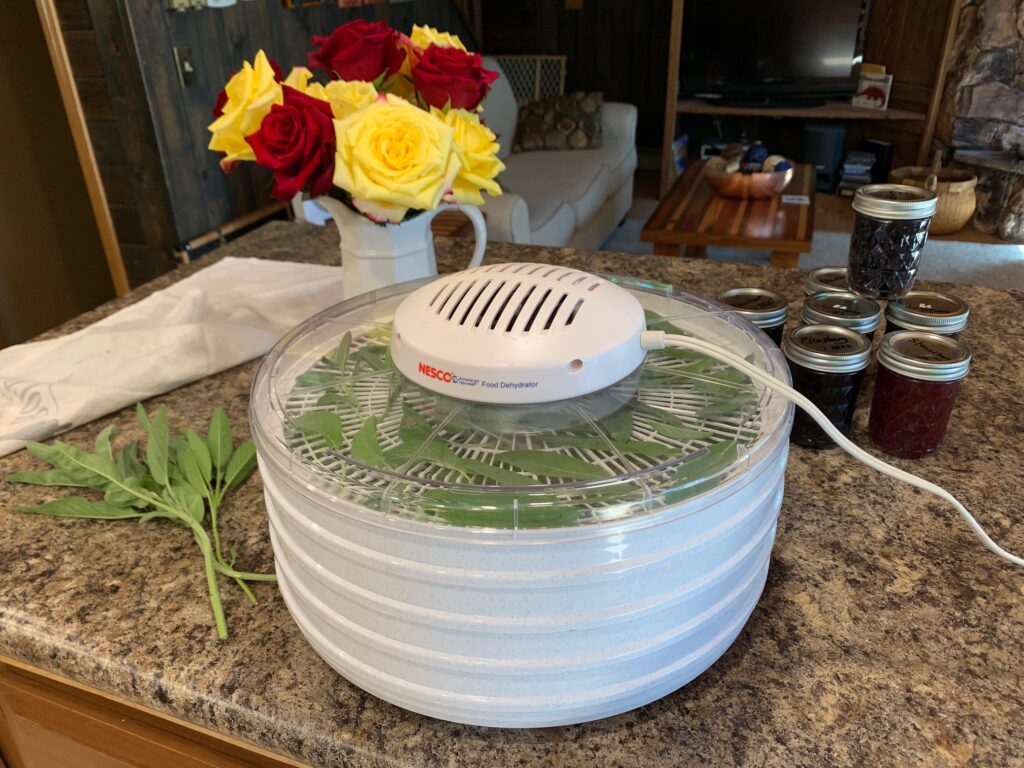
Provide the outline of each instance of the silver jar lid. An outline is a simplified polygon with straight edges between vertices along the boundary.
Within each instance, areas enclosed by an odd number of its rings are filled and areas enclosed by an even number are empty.
[[[788,316],[788,303],[784,296],[774,291],[761,288],[743,287],[730,289],[723,292],[718,296],[718,301],[729,306],[741,314],[752,323],[760,328],[774,327],[785,322]]]
[[[821,324],[841,326],[865,334],[871,334],[879,325],[882,311],[880,305],[874,300],[848,292],[822,292],[806,298],[801,318],[806,324]]]
[[[971,358],[970,352],[965,345],[955,339],[933,333],[914,331],[900,331],[889,334],[883,339],[878,352],[878,363],[893,371],[915,379],[930,381],[948,381],[959,380],[967,374]]]
[[[969,312],[967,303],[955,296],[938,292],[917,290],[908,292],[904,297],[888,302],[886,309],[886,318],[908,330],[929,331],[944,334],[956,333],[966,328]]]
[[[827,373],[849,373],[861,370],[867,366],[871,349],[871,345],[862,334],[838,326],[818,324],[799,327],[787,335],[782,344],[782,351],[790,361],[809,369]]]
[[[891,184],[873,184],[857,188],[853,202],[853,209],[857,212],[874,218],[886,220],[917,220],[933,217],[937,207],[937,196],[935,192],[925,189],[907,185]]]
[[[847,280],[847,267],[823,267],[812,270],[806,275],[804,289],[805,295],[812,295],[824,292],[845,292],[849,291]]]

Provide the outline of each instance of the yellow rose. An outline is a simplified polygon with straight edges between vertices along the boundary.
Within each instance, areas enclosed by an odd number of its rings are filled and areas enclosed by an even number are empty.
[[[400,222],[409,210],[431,210],[437,207],[451,187],[460,166],[450,127],[437,117],[395,96],[389,95],[344,119],[335,121],[337,147],[334,180],[335,185],[351,194],[356,208],[377,220]]]
[[[313,74],[308,68],[302,67],[294,67],[285,80],[283,84],[301,92],[311,97],[326,101],[329,100],[325,92],[325,86],[319,82],[312,81]]]
[[[494,179],[506,167],[497,156],[499,149],[495,134],[481,122],[478,113],[460,109],[450,109],[447,113],[433,107],[431,112],[452,128],[454,140],[461,167],[453,184],[452,196],[457,203],[480,205],[484,203],[482,190],[493,196],[501,195],[501,188]]]
[[[245,137],[258,131],[263,120],[274,104],[282,104],[282,86],[276,81],[274,72],[263,50],[257,53],[252,65],[245,61],[241,70],[233,76],[225,87],[227,99],[221,115],[207,127],[212,134],[208,149],[225,153],[220,163],[224,165],[241,160],[255,160],[254,154]]]
[[[341,120],[360,110],[365,109],[377,99],[378,93],[372,83],[361,81],[346,81],[336,80],[328,83],[324,90],[324,98],[329,101],[335,118]]]
[[[410,38],[413,44],[423,49],[433,44],[443,47],[453,47],[465,51],[467,50],[457,35],[453,35],[446,32],[441,32],[435,28],[428,26],[424,26],[414,25]]]

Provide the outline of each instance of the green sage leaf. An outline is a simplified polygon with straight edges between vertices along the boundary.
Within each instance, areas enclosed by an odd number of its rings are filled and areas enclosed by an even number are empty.
[[[232,487],[238,485],[246,478],[256,465],[256,450],[252,440],[246,440],[235,450],[225,472],[225,486]]]
[[[109,520],[139,518],[144,514],[136,510],[116,506],[106,501],[92,501],[79,497],[71,496],[32,506],[16,506],[16,510],[23,513],[87,519],[104,519]]]
[[[379,468],[387,465],[376,435],[376,417],[369,416],[351,440],[350,457],[370,467]]]
[[[231,457],[233,444],[231,427],[226,414],[223,408],[217,408],[212,415],[207,438],[207,443],[213,467],[219,471],[223,471]]]
[[[342,445],[344,438],[344,431],[342,421],[337,414],[327,411],[312,411],[295,418],[293,422],[306,436],[322,437],[330,448],[337,449]]]
[[[335,371],[309,371],[296,377],[296,385],[302,387],[320,386],[339,383],[341,380],[340,374]]]
[[[169,448],[168,442],[169,438],[166,406],[161,405],[156,415],[150,422],[146,447],[146,462],[150,472],[157,483],[165,486],[168,482]]]
[[[337,391],[332,390],[326,392],[317,399],[317,406],[337,405],[342,404],[357,407],[358,403],[357,399],[353,393],[349,392]]]
[[[126,478],[133,477],[143,481],[150,477],[148,471],[138,458],[138,449],[136,441],[133,441],[116,453],[115,463],[121,476]]]
[[[200,470],[202,476],[207,483],[211,483],[213,476],[212,472],[213,464],[208,445],[193,429],[186,429],[184,433],[186,442]]]
[[[665,504],[672,504],[710,490],[718,485],[723,478],[713,476],[730,465],[736,460],[738,453],[737,442],[729,440],[717,443],[711,446],[702,454],[681,463],[674,472],[673,483],[678,487],[665,493],[663,497]]]
[[[210,492],[209,486],[201,468],[198,460],[188,442],[184,441],[179,444],[176,454],[176,463],[188,485],[203,497],[208,497]]]
[[[363,363],[376,372],[390,369],[392,365],[388,348],[384,346],[375,345],[371,345],[362,348],[351,354],[351,358],[358,363]]]
[[[610,415],[600,420],[599,424],[611,437],[617,443],[624,442],[632,436],[634,424],[633,423],[633,412],[630,406],[626,405]]]
[[[51,470],[30,471],[14,473],[8,476],[7,480],[20,483],[47,486],[60,486],[90,488],[95,486],[89,482],[83,482],[73,474],[61,469],[49,469]]]
[[[608,476],[607,472],[598,466],[577,458],[544,451],[524,450],[502,452],[495,457],[502,462],[539,477],[554,477],[570,480],[581,480],[601,479]]]
[[[115,426],[112,424],[103,429],[97,436],[95,442],[95,453],[109,459],[114,462],[115,458],[111,443],[112,437],[115,431]]]
[[[352,339],[351,331],[347,331],[342,337],[336,349],[331,353],[325,357],[325,360],[340,370],[344,370],[350,350]]]

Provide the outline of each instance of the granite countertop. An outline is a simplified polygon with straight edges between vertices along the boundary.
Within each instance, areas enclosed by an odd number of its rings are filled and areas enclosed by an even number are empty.
[[[262,604],[252,607],[236,589],[222,589],[232,635],[218,642],[211,619],[201,565],[188,531],[164,524],[100,523],[20,515],[11,508],[54,497],[54,490],[0,482],[0,653],[318,766],[448,766],[855,765],[1004,766],[1024,761],[1024,573],[986,552],[949,507],[867,469],[839,452],[792,449],[776,543],[765,592],[739,639],[712,668],[679,692],[622,716],[577,726],[534,730],[500,730],[462,726],[411,714],[364,693],[333,672],[302,639],[273,584],[255,585]],[[972,306],[971,325],[962,337],[974,352],[975,364],[961,391],[946,443],[933,458],[896,463],[952,489],[1006,549],[1024,553],[1024,398],[1024,294],[981,287],[955,287]],[[730,285],[759,285],[779,290],[795,302],[802,298],[802,272],[752,266],[496,244],[488,247],[487,261],[532,260],[657,279],[711,295]],[[76,329],[224,255],[337,263],[337,232],[279,221],[265,226],[201,260],[58,328],[57,334]],[[255,361],[155,398],[147,405],[168,404],[174,427],[204,424],[217,404],[226,407],[238,434],[247,431],[247,406]],[[254,474],[222,510],[222,537],[251,571],[273,567],[260,479]],[[115,422],[123,438],[141,437],[130,408],[68,433],[64,440],[88,447],[102,427]],[[466,263],[469,243],[451,240],[438,247],[442,270]],[[0,477],[38,464],[24,451],[0,459]],[[870,375],[852,437],[864,446]]]

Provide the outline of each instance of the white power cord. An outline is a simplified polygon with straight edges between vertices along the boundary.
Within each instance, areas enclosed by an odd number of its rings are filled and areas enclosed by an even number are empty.
[[[881,461],[853,443],[805,396],[743,359],[710,343],[686,336],[668,335],[661,331],[644,331],[639,341],[645,350],[655,350],[672,347],[694,350],[732,366],[764,385],[801,408],[846,452],[868,466],[884,474],[939,497],[951,505],[960,515],[977,537],[996,555],[1018,566],[1024,566],[1024,559],[1008,552],[994,542],[988,534],[962,504],[946,490],[926,480]]]

